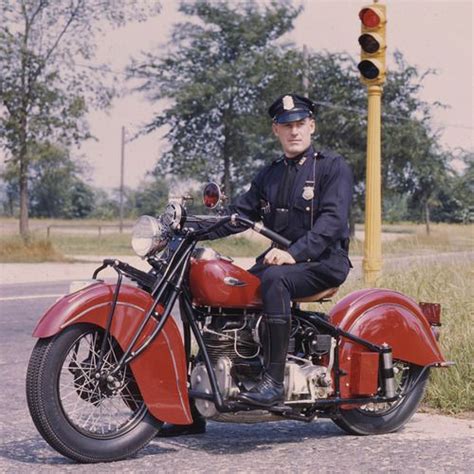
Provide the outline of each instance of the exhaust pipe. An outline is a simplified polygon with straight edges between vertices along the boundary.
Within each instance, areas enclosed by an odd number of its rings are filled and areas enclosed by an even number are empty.
[[[396,394],[394,374],[392,353],[392,349],[388,344],[384,343],[382,346],[382,375],[385,394],[386,398],[393,398]]]

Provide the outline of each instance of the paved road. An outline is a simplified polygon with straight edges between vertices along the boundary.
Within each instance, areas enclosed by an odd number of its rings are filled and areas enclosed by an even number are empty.
[[[35,342],[30,335],[38,318],[53,301],[68,288],[68,282],[49,282],[40,284],[0,285],[0,363],[2,379],[2,389],[0,393],[0,472],[111,472],[174,472],[294,472],[378,472],[382,471],[399,472],[415,471],[420,472],[472,472],[472,460],[474,456],[474,421],[460,420],[454,418],[424,414],[418,415],[399,433],[374,437],[357,437],[345,435],[332,422],[323,420],[309,424],[288,421],[255,425],[235,425],[210,423],[206,435],[154,441],[134,458],[111,465],[80,466],[67,460],[49,448],[34,428],[27,411],[24,389],[25,372],[30,352]]]

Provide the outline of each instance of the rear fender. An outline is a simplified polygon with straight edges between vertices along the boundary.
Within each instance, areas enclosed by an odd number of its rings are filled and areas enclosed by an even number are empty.
[[[342,299],[332,310],[329,315],[332,324],[353,335],[378,345],[386,343],[392,348],[393,358],[421,366],[445,362],[430,325],[417,303],[400,293],[385,289],[369,289],[355,292]],[[367,348],[343,338],[340,345],[339,357],[340,367],[342,371],[341,382],[341,397],[351,397],[376,394],[378,385],[378,357],[374,357]]]
[[[130,366],[145,402],[152,415],[162,421],[175,424],[192,424],[187,387],[187,374],[185,353],[180,332],[173,318],[169,317],[159,336],[148,346],[146,350],[131,362]],[[91,286],[61,298],[44,314],[34,331],[33,336],[40,338],[51,337],[72,324],[89,323],[105,328],[110,311],[116,285],[99,282]],[[123,350],[127,348],[153,301],[149,293],[130,285],[122,284],[120,290],[111,329],[111,333],[118,342]],[[151,334],[157,323],[152,317],[147,324],[141,338],[137,342],[135,348]]]

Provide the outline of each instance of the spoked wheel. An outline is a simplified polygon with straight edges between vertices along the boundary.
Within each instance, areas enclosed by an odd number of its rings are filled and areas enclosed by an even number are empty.
[[[333,420],[338,426],[350,434],[361,435],[382,434],[396,431],[406,424],[415,413],[423,397],[429,374],[429,369],[422,374],[423,367],[399,361],[395,361],[394,366],[395,378],[398,394],[408,393],[395,402],[378,404],[376,403],[369,403],[358,408],[347,410],[341,410],[340,417]]]
[[[105,342],[103,328],[86,324],[77,324],[66,329],[52,338],[40,339],[33,350],[27,373],[27,400],[32,419],[43,438],[60,453],[78,462],[97,462],[114,461],[128,457],[144,446],[156,435],[161,423],[149,414],[132,373],[128,367],[107,378],[99,375],[99,360],[102,344],[105,348],[101,370],[107,372],[114,368],[122,355],[122,351],[116,340],[109,336]]]

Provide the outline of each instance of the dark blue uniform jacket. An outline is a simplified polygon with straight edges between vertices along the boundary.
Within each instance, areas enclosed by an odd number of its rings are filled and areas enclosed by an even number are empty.
[[[276,207],[277,196],[286,165],[283,156],[261,170],[252,182],[249,190],[235,199],[229,207],[227,212],[236,213],[255,221],[263,221],[263,224],[291,241],[288,251],[297,262],[320,261],[330,257],[331,250],[345,248],[349,235],[348,221],[353,189],[353,180],[350,168],[341,156],[329,151],[315,152],[311,146],[299,161],[293,188],[290,193],[286,220],[278,219]],[[228,224],[209,235],[210,240],[245,230]]]

